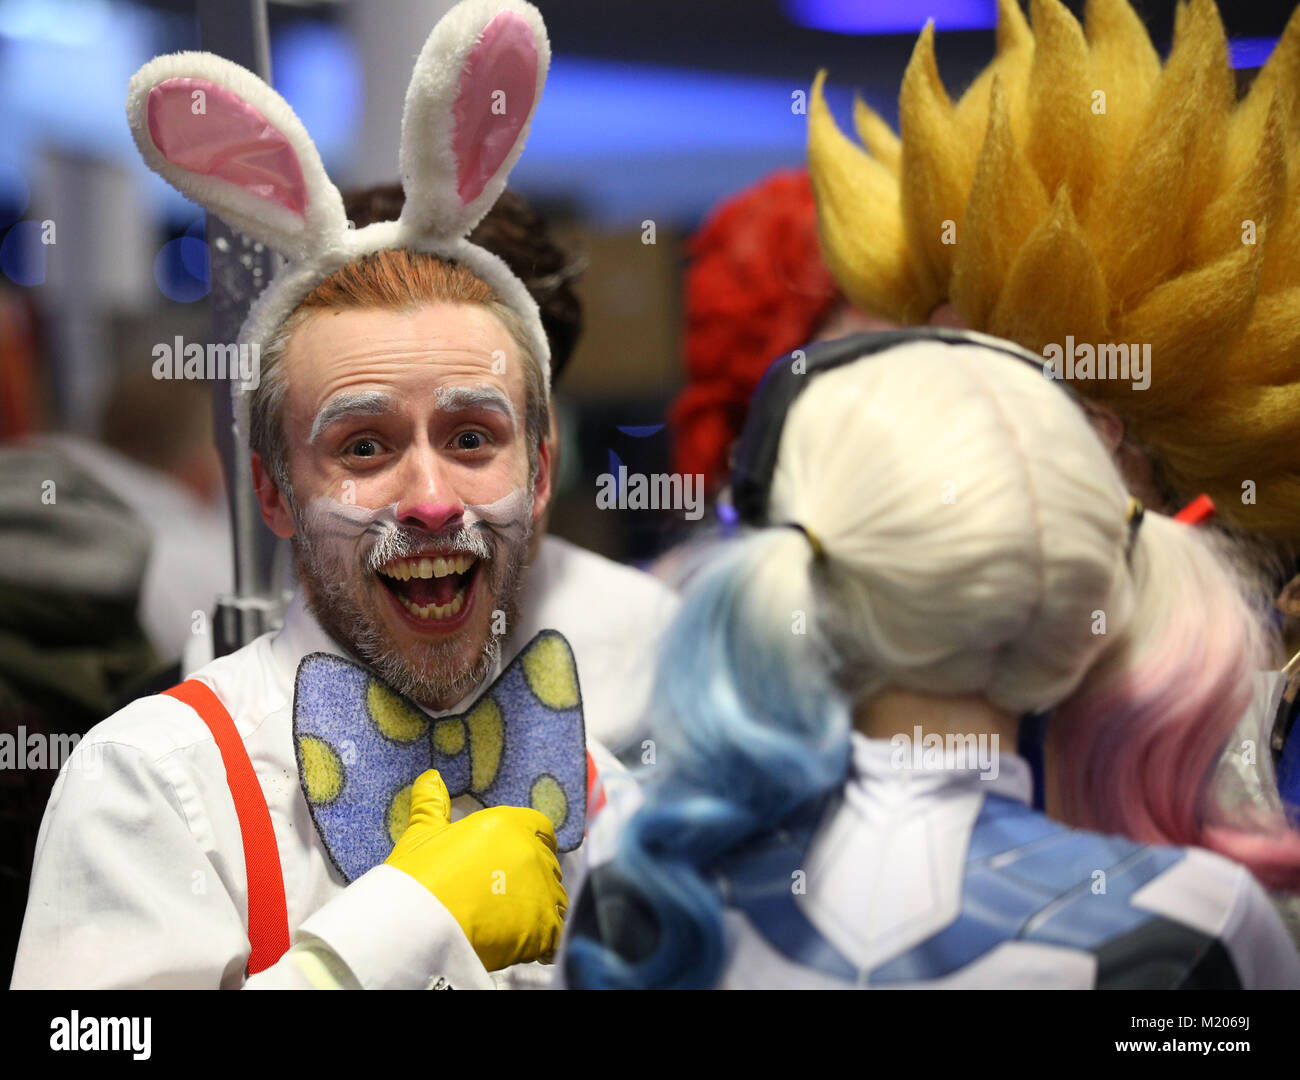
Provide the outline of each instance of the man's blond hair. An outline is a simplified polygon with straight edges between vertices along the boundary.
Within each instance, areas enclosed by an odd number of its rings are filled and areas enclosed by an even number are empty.
[[[900,136],[860,100],[854,110],[860,146],[840,132],[823,99],[824,71],[816,77],[810,110],[809,154],[825,258],[848,298],[870,313],[905,324],[923,323],[937,306],[950,301],[969,327],[1013,340],[1035,351],[1066,342],[1150,345],[1150,388],[1136,390],[1128,379],[1091,379],[1073,384],[1078,391],[1115,409],[1184,497],[1206,491],[1229,522],[1274,540],[1300,540],[1300,54],[1300,14],[1295,15],[1246,97],[1238,101],[1224,29],[1213,0],[1192,0],[1178,9],[1172,50],[1163,64],[1128,0],[1089,0],[1083,27],[1058,0],[1031,0],[1032,30],[1015,0],[1000,0],[996,57],[955,103],[940,82],[930,25],[917,42],[900,91]]]

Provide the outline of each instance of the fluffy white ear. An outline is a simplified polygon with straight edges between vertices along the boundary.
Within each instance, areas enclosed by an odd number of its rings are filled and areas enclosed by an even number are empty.
[[[347,227],[341,196],[325,172],[313,142],[287,102],[260,78],[237,64],[211,53],[189,52],[156,58],[143,66],[129,83],[127,103],[128,118],[136,143],[147,164],[180,191],[244,233],[267,244],[292,260],[311,259],[338,246]]]
[[[542,17],[532,5],[518,0],[464,0],[440,19],[419,55],[407,93],[402,124],[400,167],[406,199],[400,219],[408,235],[455,238],[467,235],[498,199],[524,146],[532,116],[543,91],[551,53]]]

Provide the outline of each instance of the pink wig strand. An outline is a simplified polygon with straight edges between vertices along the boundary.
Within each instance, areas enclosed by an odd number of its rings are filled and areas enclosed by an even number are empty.
[[[1248,868],[1267,888],[1300,893],[1300,835],[1280,816],[1258,812],[1249,820],[1227,821],[1225,811],[1213,801],[1211,780],[1232,732],[1251,701],[1252,677],[1263,651],[1249,611],[1226,577],[1198,574],[1182,545],[1196,542],[1192,537],[1172,536],[1148,546],[1148,558],[1187,561],[1187,577],[1149,628],[1146,642],[1127,640],[1119,645],[1119,664],[1103,661],[1104,675],[1094,669],[1076,693],[1056,709],[1061,758],[1059,780],[1065,817],[1072,825],[1125,835],[1142,842],[1200,846],[1227,856]],[[1260,756],[1270,751],[1263,745],[1254,748]]]

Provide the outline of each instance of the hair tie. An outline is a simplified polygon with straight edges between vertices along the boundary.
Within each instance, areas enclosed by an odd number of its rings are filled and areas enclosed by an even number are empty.
[[[1211,498],[1205,494],[1201,494],[1190,503],[1173,515],[1174,520],[1193,526],[1199,526],[1211,520],[1216,514],[1216,508]]]
[[[1142,502],[1135,497],[1130,497],[1127,510],[1126,519],[1129,529],[1129,534],[1126,549],[1126,557],[1131,557],[1132,552],[1136,539],[1137,532],[1143,520],[1145,511]]]
[[[805,526],[796,522],[788,522],[783,525],[792,528],[801,532],[807,539],[812,549],[815,559],[821,561],[826,561],[826,553],[824,547],[816,535],[809,529]]]

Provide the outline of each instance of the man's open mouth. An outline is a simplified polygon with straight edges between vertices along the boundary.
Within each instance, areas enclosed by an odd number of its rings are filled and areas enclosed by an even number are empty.
[[[438,556],[422,556],[394,559],[377,571],[381,582],[402,604],[410,615],[420,619],[435,620],[453,619],[460,613],[481,561],[475,556],[461,552]]]

